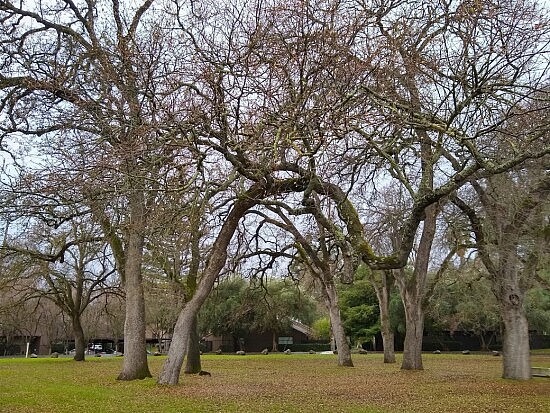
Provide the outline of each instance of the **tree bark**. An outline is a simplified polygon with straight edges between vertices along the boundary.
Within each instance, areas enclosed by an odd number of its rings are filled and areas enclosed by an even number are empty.
[[[278,348],[277,335],[275,331],[273,331],[272,336],[272,351],[274,352],[278,352]]]
[[[395,339],[393,331],[387,326],[389,325],[384,325],[381,332],[383,344],[383,350],[384,354],[383,359],[384,363],[391,364],[396,363],[395,350]]]
[[[503,277],[499,299],[500,305],[500,313],[504,328],[503,335],[503,372],[502,377],[508,379],[526,380],[531,378],[530,353],[529,335],[528,324],[523,305],[524,298],[524,294],[519,286],[517,277]]]
[[[503,348],[503,378],[510,379],[526,380],[531,378],[529,335],[527,320],[522,309],[509,308],[504,311],[502,315],[504,327]]]
[[[187,353],[186,366],[184,372],[186,374],[194,374],[199,373],[202,369],[201,365],[200,348],[200,343],[198,331],[198,323],[197,316],[195,316],[192,321],[191,330],[190,328],[189,344]]]
[[[493,292],[498,300],[501,320],[503,325],[503,378],[509,379],[526,380],[531,378],[529,337],[529,330],[524,308],[525,291],[532,285],[533,279],[540,264],[541,253],[547,248],[547,241],[541,228],[545,224],[544,206],[548,199],[548,174],[527,186],[517,186],[515,173],[510,176],[503,174],[491,177],[485,187],[479,184],[473,185],[484,208],[484,215],[478,214],[475,209],[458,197],[454,197],[453,201],[468,217],[475,235],[478,252],[491,278]]]
[[[402,298],[405,309],[406,323],[406,332],[404,344],[403,359],[401,368],[405,370],[423,370],[422,353],[422,348],[424,321],[424,312],[422,306],[417,299],[411,297],[406,293]]]
[[[406,323],[406,333],[405,338],[402,364],[401,368],[405,370],[423,370],[422,355],[422,346],[424,322],[424,299],[426,292],[426,286],[428,267],[433,240],[435,236],[438,207],[437,205],[431,205],[426,208],[424,224],[419,242],[413,273],[408,277],[405,270],[401,269],[394,273],[400,292],[405,311]]]
[[[78,315],[72,316],[72,323],[73,331],[75,342],[75,350],[74,361],[85,361],[85,355],[86,345],[84,333],[80,318]]]
[[[515,226],[506,226],[502,231],[502,235],[498,247],[498,264],[493,263],[488,249],[484,249],[482,257],[492,271],[492,279],[493,291],[499,303],[500,314],[503,326],[503,372],[502,377],[506,379],[526,380],[531,379],[529,332],[524,306],[524,299],[528,276],[521,272],[530,270],[524,266],[522,270],[518,253],[517,241],[519,237],[518,232],[511,230]]]
[[[384,363],[396,363],[395,352],[394,334],[391,328],[389,311],[390,295],[390,288],[391,286],[388,282],[388,276],[385,270],[380,272],[381,278],[380,283],[373,280],[372,284],[373,284],[378,300],[380,312],[380,320],[384,354]]]
[[[124,284],[126,296],[126,314],[124,330],[124,356],[122,372],[118,376],[117,380],[130,380],[143,379],[151,376],[147,362],[145,302],[142,281],[142,274],[141,270],[144,244],[144,236],[145,222],[143,193],[137,192],[129,196],[130,220],[128,231],[128,244],[127,248],[124,273],[125,277]]]
[[[336,288],[333,282],[328,282],[323,282],[324,292],[325,304],[329,312],[329,316],[331,324],[331,327],[338,353],[337,358],[338,366],[349,367],[353,367],[350,347],[345,333],[340,313],[338,296]]]

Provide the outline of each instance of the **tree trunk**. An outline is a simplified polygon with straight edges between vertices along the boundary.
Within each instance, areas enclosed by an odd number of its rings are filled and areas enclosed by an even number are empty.
[[[200,236],[201,232],[199,226],[200,220],[195,216],[191,221],[190,229],[191,233],[191,237],[190,241],[191,247],[191,259],[189,267],[189,272],[186,280],[187,290],[190,294],[192,296],[196,290],[201,258],[200,249]],[[187,374],[194,374],[198,373],[202,370],[200,352],[200,339],[198,333],[198,318],[196,314],[193,319],[190,329],[189,344],[187,352],[187,360],[184,372]],[[179,263],[177,267],[181,269],[181,263]]]
[[[75,342],[75,350],[74,361],[85,361],[85,355],[86,345],[83,328],[81,322],[80,315],[76,315],[72,317],[72,323],[73,331]]]
[[[126,299],[126,313],[124,331],[124,356],[122,372],[118,376],[117,380],[133,380],[151,377],[147,360],[145,302],[142,281],[142,275],[141,271],[144,243],[144,233],[145,223],[143,194],[138,192],[129,197],[130,211],[130,220],[128,232],[128,241],[124,272],[125,278],[124,283]]]
[[[423,370],[422,355],[422,346],[424,322],[424,312],[421,304],[422,303],[415,299],[411,299],[407,293],[402,297],[405,309],[406,323],[406,332],[404,344],[403,359],[401,368],[405,370]]]
[[[194,374],[199,373],[202,369],[201,365],[200,350],[200,343],[198,331],[198,323],[197,316],[195,316],[192,321],[192,325],[190,331],[189,342],[187,354],[186,366],[184,372],[187,374]]]
[[[174,385],[178,384],[184,357],[186,355],[193,321],[212,288],[214,283],[225,264],[227,256],[227,248],[237,227],[240,219],[248,209],[256,204],[255,197],[262,188],[258,186],[252,188],[242,197],[238,199],[225,221],[215,241],[208,261],[196,290],[189,302],[184,306],[177,320],[167,358],[158,379],[159,384]]]
[[[380,283],[373,280],[372,284],[373,284],[378,300],[380,312],[381,335],[382,335],[384,355],[384,363],[396,363],[394,340],[394,334],[391,328],[389,311],[390,297],[390,288],[391,286],[388,282],[388,274],[384,271],[380,271],[381,276]]]
[[[529,336],[527,320],[523,311],[507,310],[503,317],[504,328],[503,347],[503,378],[510,379],[526,380],[531,378],[530,355]]]
[[[225,250],[221,251],[214,246],[211,258],[195,293],[189,302],[182,309],[175,325],[172,339],[167,358],[164,364],[158,380],[158,384],[165,384],[174,385],[178,384],[184,358],[187,352],[193,321],[212,287],[214,282],[225,263],[227,254]],[[226,246],[231,238],[229,235]]]
[[[424,299],[426,292],[426,283],[432,245],[435,236],[438,207],[437,205],[431,205],[425,209],[425,218],[421,237],[418,244],[417,252],[414,267],[412,274],[408,276],[405,270],[401,269],[394,273],[399,288],[402,301],[404,306],[406,319],[406,332],[404,344],[403,359],[401,368],[405,370],[423,370],[422,357],[422,346],[424,322]]]
[[[344,330],[339,307],[337,290],[333,282],[329,282],[323,281],[325,304],[329,312],[331,327],[338,353],[337,358],[338,366],[353,367],[350,347]]]
[[[384,363],[392,364],[396,362],[395,351],[395,340],[393,331],[386,325],[382,329],[381,334],[383,343],[384,359],[383,357]]]
[[[339,366],[349,367],[353,367],[350,347],[344,329],[341,317],[339,306],[338,292],[334,283],[334,277],[330,266],[331,257],[327,246],[324,241],[325,228],[321,222],[319,214],[316,218],[320,236],[319,237],[321,250],[321,254],[315,249],[313,249],[307,239],[294,227],[293,233],[296,238],[303,249],[302,253],[309,258],[306,260],[311,260],[313,267],[312,275],[320,281],[322,285],[322,293],[325,305],[329,313],[332,333],[337,352],[337,362]],[[344,271],[349,280],[353,280],[354,270],[348,262]]]
[[[272,336],[272,351],[274,352],[278,352],[278,348],[277,335],[275,331],[273,331]]]
[[[539,226],[540,222],[529,220],[541,204],[533,197],[536,193],[520,191],[524,198],[513,200],[503,200],[494,195],[504,188],[503,195],[515,187],[514,180],[509,181],[502,175],[505,180],[500,182],[496,179],[488,182],[490,191],[494,191],[489,197],[481,185],[475,186],[486,212],[486,217],[478,216],[475,210],[459,198],[454,199],[455,204],[468,216],[475,234],[479,255],[491,277],[493,292],[499,304],[500,315],[503,326],[503,372],[502,377],[507,379],[526,380],[531,378],[529,338],[528,324],[524,310],[524,294],[532,283],[532,278],[540,264],[539,257],[548,241],[544,239],[537,239],[536,232],[528,232],[531,241],[524,244],[526,231],[531,231]],[[533,249],[529,250],[529,244],[533,241]],[[542,188],[537,186],[537,192]]]
[[[503,378],[509,379],[526,380],[531,378],[530,353],[528,324],[523,307],[523,294],[520,290],[516,280],[516,288],[512,287],[513,283],[508,283],[502,290],[502,297],[500,297],[500,308],[501,316],[504,328],[503,337]]]
[[[486,344],[485,338],[483,333],[482,332],[479,336],[480,340],[480,346],[482,351],[487,351],[488,349],[487,342]]]

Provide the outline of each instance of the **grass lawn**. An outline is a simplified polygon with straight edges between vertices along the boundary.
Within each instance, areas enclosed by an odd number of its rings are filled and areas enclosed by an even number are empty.
[[[154,378],[135,382],[119,382],[115,379],[121,367],[121,358],[106,357],[89,359],[81,364],[68,358],[0,359],[0,412],[67,412],[76,413],[129,412],[134,413],[169,412],[262,412],[461,412],[550,412],[550,379],[538,378],[524,382],[508,381],[500,378],[502,358],[489,355],[426,354],[424,360],[425,370],[420,372],[401,371],[398,364],[384,365],[380,354],[354,355],[355,368],[337,368],[334,355],[271,354],[267,355],[228,356],[209,355],[203,356],[203,369],[211,372],[212,376],[183,376],[178,387],[158,386]],[[532,366],[550,367],[550,353],[535,353],[532,358]],[[149,357],[150,366],[154,376],[159,373],[164,357]]]

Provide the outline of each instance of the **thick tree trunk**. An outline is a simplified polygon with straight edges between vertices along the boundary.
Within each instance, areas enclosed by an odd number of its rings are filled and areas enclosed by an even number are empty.
[[[512,282],[503,287],[500,299],[500,308],[501,316],[504,328],[503,337],[503,378],[509,379],[526,380],[531,378],[530,353],[528,324],[523,306],[523,294],[516,282],[514,287]]]
[[[125,277],[124,283],[126,299],[126,313],[124,331],[124,356],[122,372],[118,376],[117,380],[130,380],[143,379],[151,376],[147,362],[145,302],[142,281],[142,274],[141,270],[144,244],[144,234],[145,222],[143,193],[136,193],[129,197],[131,218],[128,231],[128,243],[127,247],[124,273]]]
[[[146,332],[144,296],[141,273],[141,257],[142,251],[140,247],[141,242],[130,242],[127,255],[127,264],[125,272],[126,278],[125,282],[126,302],[126,314],[124,330],[124,356],[122,372],[118,376],[117,380],[130,380],[143,379],[147,377],[152,377],[148,367],[145,336]]]
[[[510,379],[526,380],[531,378],[530,353],[528,325],[526,317],[522,310],[513,309],[509,309],[502,315],[504,327],[503,348],[503,378]]]
[[[529,332],[524,307],[525,285],[523,284],[528,277],[520,272],[521,264],[518,254],[517,239],[513,236],[514,232],[507,228],[501,232],[506,234],[499,244],[498,249],[499,262],[496,266],[490,260],[490,256],[486,250],[483,257],[487,267],[492,268],[492,288],[499,303],[500,314],[503,326],[503,373],[502,377],[506,379],[527,380],[531,378]]]
[[[403,359],[401,368],[405,370],[423,370],[422,353],[422,348],[424,321],[424,312],[421,304],[422,303],[415,299],[411,299],[406,293],[403,298],[403,303],[405,308],[406,324],[406,332],[404,344]]]
[[[83,328],[81,322],[80,315],[76,315],[72,317],[72,323],[73,331],[75,342],[75,350],[74,361],[85,361],[85,355],[86,345]]]
[[[390,288],[391,286],[388,282],[388,276],[384,270],[380,274],[381,278],[379,283],[373,280],[372,284],[373,284],[378,300],[380,312],[381,335],[382,335],[384,355],[384,363],[396,363],[394,340],[394,334],[391,328],[389,308],[390,300]]]
[[[517,251],[516,239],[511,231],[503,231],[506,235],[498,247],[498,265],[493,261],[488,249],[482,249],[482,259],[492,276],[492,289],[499,303],[499,308],[503,329],[503,372],[502,377],[508,379],[526,380],[531,379],[529,332],[524,306],[525,286],[521,284],[528,278],[522,274],[519,269],[521,266]]]
[[[186,365],[184,372],[187,374],[194,374],[199,373],[202,369],[201,365],[200,348],[200,343],[198,331],[198,323],[197,316],[193,317],[192,325],[190,331],[189,343],[188,348],[187,354]]]
[[[187,303],[181,311],[174,328],[174,331],[167,358],[164,364],[158,380],[158,384],[169,384],[173,385],[178,384],[182,365],[185,356],[187,352],[187,348],[189,339],[192,321],[198,311],[198,308],[191,308],[192,305],[196,306],[197,305],[191,302]]]
[[[237,227],[239,221],[246,211],[256,203],[254,196],[261,187],[255,187],[237,201],[225,221],[214,243],[209,260],[204,270],[195,292],[191,299],[183,308],[177,320],[174,330],[171,344],[168,355],[158,379],[158,384],[176,385],[179,381],[183,361],[187,351],[193,321],[202,305],[210,292],[214,283],[225,264],[227,256],[227,248]]]
[[[333,282],[325,282],[323,283],[324,287],[324,292],[325,304],[329,312],[331,327],[338,353],[337,358],[338,366],[353,367],[353,365],[350,348],[344,329],[340,313],[338,296],[336,288]]]

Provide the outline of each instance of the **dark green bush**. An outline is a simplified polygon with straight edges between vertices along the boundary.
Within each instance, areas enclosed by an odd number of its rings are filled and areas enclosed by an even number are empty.
[[[307,343],[303,344],[279,345],[277,350],[281,352],[289,348],[292,352],[308,352],[312,350],[316,352],[327,351],[331,350],[330,343]]]

